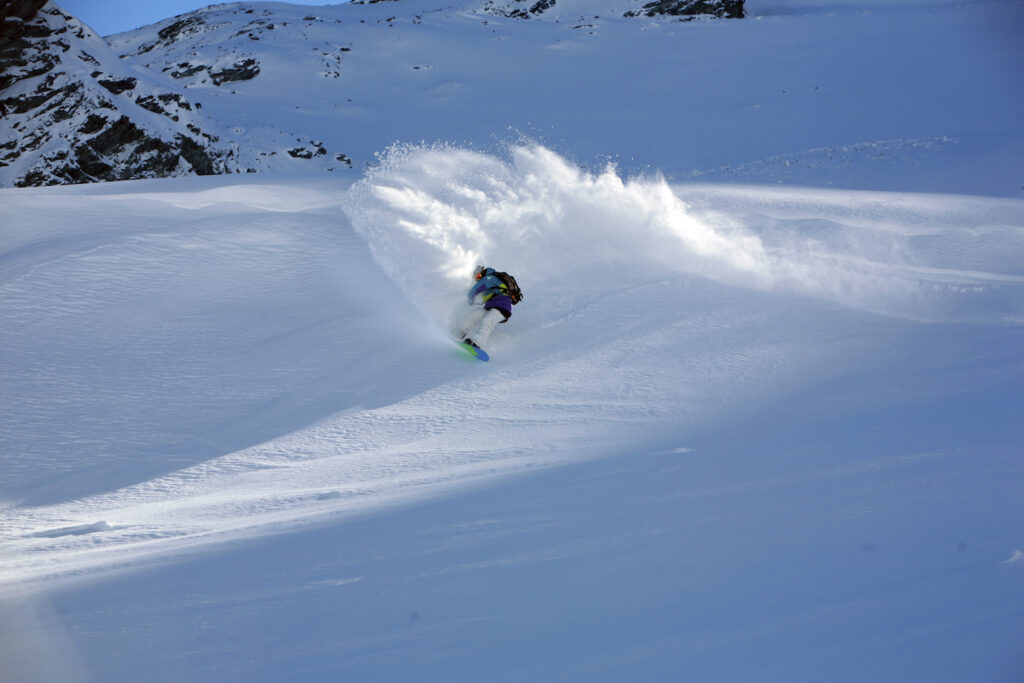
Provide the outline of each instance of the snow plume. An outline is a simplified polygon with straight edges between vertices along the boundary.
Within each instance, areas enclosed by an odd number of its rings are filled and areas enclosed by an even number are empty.
[[[545,280],[556,279],[569,287],[574,279],[614,270],[624,274],[638,273],[646,278],[695,273],[730,282],[767,284],[769,280],[763,248],[758,238],[734,226],[720,227],[697,220],[662,178],[622,179],[611,165],[598,174],[582,170],[550,150],[534,144],[510,147],[507,161],[491,155],[448,146],[404,146],[392,148],[378,167],[350,190],[347,210],[355,227],[366,238],[379,265],[433,317],[440,319],[454,296],[466,289],[473,266],[479,263],[514,272],[527,293]]]
[[[824,299],[866,311],[926,321],[1024,322],[1024,223],[1020,200],[960,196],[732,186],[681,186],[677,192],[694,207],[692,213],[706,221],[737,222],[758,236],[765,250],[775,291],[792,292]]]
[[[382,163],[352,188],[345,206],[355,227],[366,238],[378,263],[429,316],[440,321],[465,287],[476,263],[514,272],[527,293],[550,280],[548,291],[616,273],[617,278],[657,280],[680,275],[700,275],[733,285],[821,298],[861,310],[922,320],[983,320],[1016,322],[1024,319],[1024,281],[1017,264],[1024,262],[1024,231],[1014,216],[1020,203],[1012,200],[839,191],[812,191],[754,187],[670,186],[662,177],[622,179],[612,165],[597,173],[585,171],[541,145],[510,146],[507,159],[451,146],[396,146],[381,158]],[[978,263],[1006,265],[995,273],[981,270]]]

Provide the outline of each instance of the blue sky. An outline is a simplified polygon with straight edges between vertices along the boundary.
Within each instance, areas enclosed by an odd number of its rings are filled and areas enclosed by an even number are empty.
[[[66,11],[85,23],[102,35],[108,35],[129,30],[154,23],[160,20],[208,6],[213,3],[202,0],[149,0],[142,2],[135,0],[57,0],[57,4]],[[341,0],[305,0],[293,4],[312,5],[342,4]]]

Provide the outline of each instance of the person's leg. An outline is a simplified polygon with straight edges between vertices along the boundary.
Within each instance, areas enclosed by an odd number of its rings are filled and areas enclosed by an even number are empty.
[[[486,343],[491,333],[496,325],[505,318],[504,314],[498,309],[487,309],[477,327],[467,335],[467,340],[471,339],[476,345],[481,346]]]
[[[483,307],[477,306],[464,318],[455,331],[455,336],[459,339],[464,339],[468,333],[474,330],[479,324],[481,320],[487,312]]]

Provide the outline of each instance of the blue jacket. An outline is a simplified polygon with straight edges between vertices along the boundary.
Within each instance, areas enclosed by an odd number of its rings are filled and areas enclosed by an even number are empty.
[[[482,302],[486,302],[495,296],[507,294],[507,288],[503,282],[496,276],[493,268],[487,268],[484,272],[484,276],[472,286],[467,295],[470,303],[474,302],[477,296],[482,296]]]

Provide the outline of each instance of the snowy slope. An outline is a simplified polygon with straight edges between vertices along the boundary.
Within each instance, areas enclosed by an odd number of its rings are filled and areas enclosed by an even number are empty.
[[[682,185],[586,174],[543,147],[521,147],[505,160],[455,148],[404,148],[358,185],[178,181],[3,192],[5,208],[29,228],[5,232],[4,316],[4,584],[6,593],[54,586],[58,623],[42,602],[7,602],[21,626],[6,636],[70,652],[40,634],[66,631],[79,650],[66,666],[96,677],[217,680],[238,673],[259,680],[347,675],[404,680],[433,665],[444,679],[615,678],[640,670],[660,679],[693,666],[715,680],[724,651],[742,647],[752,659],[728,665],[728,680],[784,680],[871,655],[893,638],[913,643],[889,664],[853,669],[897,681],[900,667],[921,664],[931,640],[913,634],[937,623],[963,656],[932,680],[955,680],[965,671],[1011,665],[1013,634],[1004,620],[1020,613],[1014,481],[1019,483],[1023,223],[1019,200]],[[445,338],[452,301],[458,301],[457,265],[478,259],[513,258],[527,298],[509,326],[496,334],[489,366],[467,359]],[[222,625],[167,649],[139,633],[111,649],[86,635],[141,618],[159,640],[198,616]],[[764,632],[785,651],[829,613],[820,653],[790,661],[748,643]],[[250,646],[259,633],[282,642],[257,674]],[[258,611],[256,621],[239,631],[236,599]],[[73,577],[103,577],[113,569],[137,571],[99,582],[66,584]],[[19,656],[19,666],[45,680],[43,669]],[[889,623],[879,637],[847,639]],[[520,474],[489,494],[478,489]],[[729,594],[754,601],[730,609]],[[217,655],[179,656],[197,646]],[[389,618],[364,617],[385,604]],[[896,602],[890,583],[908,584]],[[265,538],[240,547],[226,541]]]
[[[593,36],[565,25],[555,13],[518,21],[471,12],[409,16],[405,0],[315,12],[373,12],[396,21],[353,25],[352,60],[393,78],[375,87],[366,67],[351,81],[375,106],[350,117],[374,163],[357,174],[225,176],[0,191],[0,654],[4,675],[16,681],[430,680],[995,681],[1020,679],[1024,575],[1020,496],[1024,357],[1024,202],[1015,195],[1020,94],[998,86],[1009,44],[960,30],[1020,15],[1021,3],[890,5],[879,33],[879,3],[750,3],[750,21],[688,23],[604,18]],[[473,265],[480,261],[515,273],[527,297],[492,340],[488,365],[469,359],[447,338]],[[329,126],[336,114],[298,110],[258,84],[278,68],[270,59],[231,96],[199,77],[186,90],[205,93],[203,112],[230,119],[264,97],[267,125]],[[681,60],[664,68],[687,84],[686,97],[617,59],[648,59],[671,44]],[[513,120],[533,120],[566,144],[483,142]],[[802,74],[834,78],[835,91],[768,94]],[[737,51],[709,64],[681,58],[722,39]],[[598,93],[613,77],[630,95],[599,110]],[[859,68],[886,62],[897,75],[879,80]],[[671,122],[706,125],[699,133],[667,135]],[[453,38],[474,46],[478,60],[459,59]],[[172,56],[175,45],[161,45],[131,60]],[[968,91],[961,100],[937,86],[949,81]],[[969,80],[960,65],[993,66]],[[153,28],[111,40],[144,42]],[[310,132],[329,150],[343,138]],[[875,51],[847,50],[871,35]],[[861,113],[826,121],[857,102]],[[312,75],[296,88],[320,94]],[[449,104],[432,100],[446,82]],[[955,58],[929,46],[961,47]],[[565,93],[566,74],[582,87]]]

